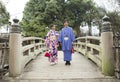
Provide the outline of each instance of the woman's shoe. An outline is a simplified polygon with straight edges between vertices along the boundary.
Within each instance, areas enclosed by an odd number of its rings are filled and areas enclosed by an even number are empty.
[[[56,64],[59,62],[55,61],[55,65]]]
[[[50,65],[55,65],[55,63],[53,62],[51,62]]]

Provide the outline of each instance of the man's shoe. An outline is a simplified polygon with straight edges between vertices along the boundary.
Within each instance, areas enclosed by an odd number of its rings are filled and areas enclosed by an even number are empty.
[[[71,65],[70,61],[68,61],[68,65]]]
[[[65,64],[66,65],[68,65],[67,60]]]
[[[65,65],[68,65],[66,62]]]
[[[71,63],[68,63],[68,65],[71,65]]]
[[[65,65],[68,65],[68,61],[66,61]]]

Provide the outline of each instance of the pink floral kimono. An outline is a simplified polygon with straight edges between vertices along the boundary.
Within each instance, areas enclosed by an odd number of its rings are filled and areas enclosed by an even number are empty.
[[[50,54],[49,61],[51,63],[55,63],[53,64],[57,63],[58,57],[57,55],[58,49],[57,50],[58,44],[58,35],[59,35],[57,31],[51,30],[50,30],[47,35],[46,38],[45,43],[46,41],[47,47],[49,50]]]

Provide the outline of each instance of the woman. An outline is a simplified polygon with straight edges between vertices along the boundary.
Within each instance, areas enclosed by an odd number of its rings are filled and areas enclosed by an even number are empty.
[[[52,24],[50,26],[50,31],[47,33],[46,40],[45,40],[48,48],[49,50],[50,55],[49,60],[49,61],[52,65],[57,63],[58,61],[58,55],[57,57],[58,48],[57,50],[58,44],[58,35],[59,35],[57,31],[55,31],[55,26],[56,25]]]
[[[66,61],[65,65],[71,65],[70,61],[72,60],[72,42],[75,41],[75,36],[73,32],[73,29],[72,28],[68,26],[68,22],[66,19],[64,22],[64,28],[62,28],[62,29],[59,36],[58,40],[62,45],[62,49],[64,53],[64,61]]]

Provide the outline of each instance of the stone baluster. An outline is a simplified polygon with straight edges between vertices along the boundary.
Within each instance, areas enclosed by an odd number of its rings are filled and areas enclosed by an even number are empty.
[[[101,48],[102,52],[101,50],[102,56],[102,73],[105,75],[109,76],[113,76],[114,75],[114,71],[115,67],[114,69],[115,65],[114,67],[115,64],[113,52],[113,35],[111,27],[111,23],[109,21],[109,17],[105,15],[103,18],[102,28],[101,39]]]
[[[19,27],[19,23],[18,25],[19,20],[17,19],[13,19],[14,23],[12,26],[10,33],[9,45],[10,49],[9,54],[9,74],[11,77],[15,77],[21,74],[22,70],[22,55],[23,57],[22,52],[22,42],[21,29]]]

